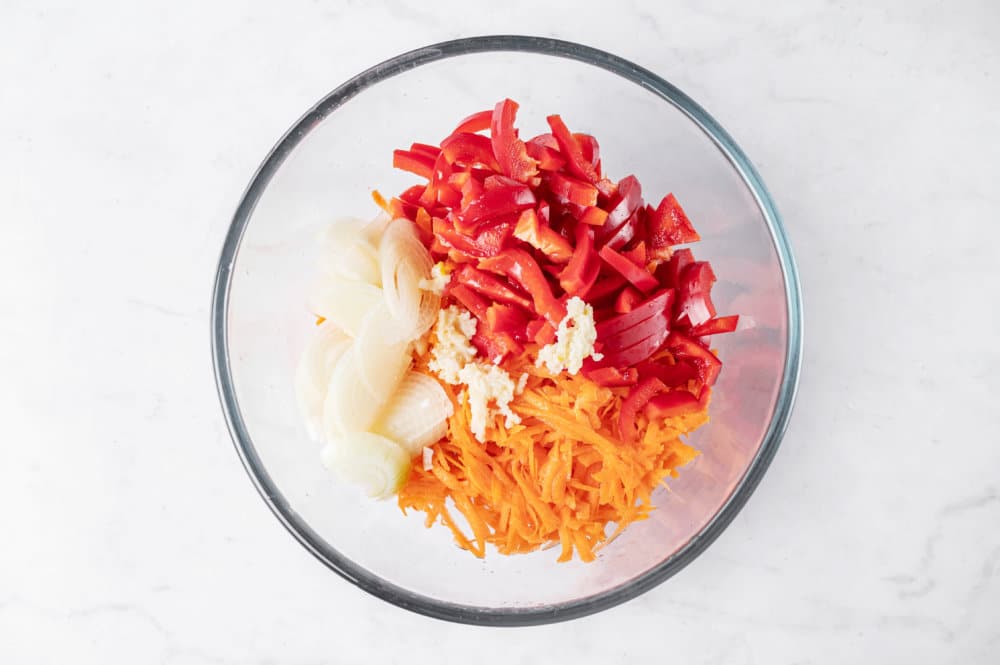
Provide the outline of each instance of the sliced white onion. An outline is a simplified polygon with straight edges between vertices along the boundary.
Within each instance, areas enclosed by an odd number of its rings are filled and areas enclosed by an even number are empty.
[[[381,212],[374,218],[363,225],[362,232],[363,236],[376,247],[377,247],[382,236],[392,218],[385,212]]]
[[[307,305],[314,315],[323,317],[353,337],[357,337],[365,316],[376,307],[384,302],[382,289],[368,283],[328,275],[321,278],[314,286],[309,295]]]
[[[323,431],[328,440],[333,440],[349,432],[365,431],[371,427],[388,398],[370,394],[364,387],[361,379],[362,375],[356,343],[352,343],[339,359],[332,373],[323,406]]]
[[[341,437],[327,445],[321,453],[323,464],[345,481],[358,485],[372,498],[385,498],[397,492],[405,481],[411,465],[411,458],[400,446],[388,438],[367,432],[352,432]]]
[[[332,223],[324,229],[321,239],[321,246],[323,251],[322,266],[325,273],[333,276],[380,286],[381,280],[376,246],[365,233],[368,223],[358,219],[348,218]]]
[[[447,432],[447,418],[453,414],[453,406],[447,395],[439,383],[431,377],[411,370],[404,377],[373,428],[374,432],[385,436],[395,441],[412,455],[418,454],[425,446],[429,446],[441,439]]]
[[[402,333],[407,341],[420,337],[432,326],[439,308],[440,297],[432,291],[421,289],[421,281],[430,279],[433,262],[431,255],[420,241],[413,223],[401,218],[391,221],[384,231],[379,244],[379,260],[382,283],[389,311],[398,323]]]
[[[315,440],[322,438],[322,423],[323,405],[332,373],[340,357],[350,344],[349,338],[333,324],[325,322],[316,328],[301,355],[295,378],[295,386],[298,403],[310,436]]]
[[[362,323],[356,342],[357,356],[359,361],[361,386],[375,399],[379,400],[379,407],[384,406],[391,398],[410,365],[411,359],[411,348],[409,342],[404,340],[400,333],[384,302],[371,310]]]

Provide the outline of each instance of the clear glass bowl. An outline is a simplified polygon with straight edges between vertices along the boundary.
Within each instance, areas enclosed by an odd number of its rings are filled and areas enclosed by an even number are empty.
[[[265,159],[240,202],[224,245],[215,284],[212,324],[213,356],[221,401],[237,451],[259,492],[288,531],[324,564],[358,586],[398,606],[443,619],[490,625],[538,624],[582,616],[633,598],[680,570],[712,542],[745,503],[774,455],[790,414],[800,362],[801,320],[799,287],[788,243],[772,200],[752,165],[725,131],[700,106],[662,78],[614,55],[573,43],[544,38],[501,36],[456,40],[405,53],[359,74],[330,93],[294,125]],[[439,142],[464,115],[489,107],[505,96],[520,102],[519,125],[527,135],[545,131],[545,115],[559,112],[573,131],[589,132],[600,139],[605,171],[615,178],[637,174],[650,201],[674,191],[704,239],[693,248],[698,259],[710,259],[719,278],[714,294],[720,313],[739,313],[751,328],[714,340],[725,365],[710,408],[711,422],[690,438],[703,454],[656,496],[652,518],[632,525],[591,563],[556,564],[557,549],[507,557],[493,553],[482,561],[456,547],[446,527],[423,528],[423,514],[402,515],[393,501],[374,502],[335,481],[319,463],[319,447],[306,436],[294,399],[293,369],[312,322],[303,304],[307,284],[314,275],[317,230],[337,217],[373,217],[372,188],[392,195],[415,181],[391,167],[392,150],[415,141]]]

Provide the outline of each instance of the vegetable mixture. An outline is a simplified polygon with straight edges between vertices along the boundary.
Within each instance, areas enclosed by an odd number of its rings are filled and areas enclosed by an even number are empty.
[[[393,165],[423,179],[391,200],[373,194],[384,213],[372,222],[350,221],[333,224],[324,238],[324,273],[309,302],[319,325],[300,362],[296,388],[310,431],[325,442],[322,459],[329,468],[380,498],[396,494],[400,509],[423,511],[428,527],[439,522],[450,528],[459,547],[483,558],[490,543],[502,555],[560,545],[559,561],[588,560],[630,523],[649,516],[652,491],[698,454],[681,438],[708,421],[707,406],[723,364],[709,346],[710,336],[736,330],[738,316],[717,316],[710,294],[716,275],[685,246],[700,238],[673,193],[654,206],[644,202],[639,181],[632,174],[616,182],[603,174],[598,141],[591,135],[571,132],[558,114],[547,117],[550,131],[523,141],[514,125],[518,104],[507,98],[490,110],[471,115],[438,145],[418,143],[394,152]]]

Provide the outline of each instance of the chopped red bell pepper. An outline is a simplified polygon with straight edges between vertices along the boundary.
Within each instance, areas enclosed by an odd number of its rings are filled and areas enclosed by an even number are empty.
[[[425,178],[430,179],[433,173],[434,157],[421,153],[403,150],[393,150],[393,167],[410,172]]]
[[[632,385],[638,382],[639,376],[637,370],[633,367],[622,369],[614,367],[602,367],[588,372],[584,372],[585,376],[599,385],[606,387],[622,387]]]
[[[597,335],[599,340],[611,338],[657,314],[668,313],[674,299],[674,290],[666,289],[657,293],[629,312],[596,324]]]
[[[401,193],[398,198],[407,203],[409,203],[415,206],[419,206],[421,197],[425,188],[425,185],[415,185],[408,188]]]
[[[663,199],[648,220],[648,231],[650,242],[650,248],[654,256],[674,245],[699,241],[701,237],[695,230],[692,224],[672,193]]]
[[[696,326],[706,322],[716,315],[716,311],[711,299],[710,292],[716,278],[708,262],[697,261],[686,266],[681,274],[679,284],[677,288],[677,300],[675,308],[675,320],[682,325]]]
[[[539,218],[534,209],[528,208],[522,212],[515,227],[514,237],[528,244],[542,252],[550,260],[559,264],[567,262],[572,258],[573,248],[567,240],[547,225],[541,224]]]
[[[492,334],[502,334],[509,335],[514,341],[527,341],[527,328],[528,318],[524,311],[517,307],[496,302],[489,306],[486,315],[487,331]]]
[[[587,300],[593,304],[598,303],[607,296],[616,295],[621,288],[628,284],[627,280],[614,270],[605,273],[599,272],[599,279],[586,294]],[[595,251],[596,262],[600,271],[601,262]]]
[[[564,123],[559,115],[551,115],[547,117],[547,121],[558,144],[560,152],[566,161],[566,168],[570,174],[592,183],[597,183],[600,178],[595,168],[584,155],[582,147]]]
[[[645,269],[648,263],[646,248],[646,245],[644,241],[640,241],[631,249],[623,251],[620,253],[639,267]]]
[[[442,150],[437,146],[416,142],[411,144],[409,151],[415,153],[424,154],[436,159]]]
[[[582,296],[587,294],[593,286],[599,274],[600,266],[599,258],[593,250],[593,230],[587,224],[577,224],[575,231],[575,237],[576,245],[570,260],[559,276],[559,284],[569,296]]]
[[[518,104],[512,100],[506,99],[497,104],[494,109],[491,121],[491,140],[493,152],[504,174],[521,182],[526,182],[538,173],[537,162],[528,153],[524,142],[518,138],[514,125]]]
[[[467,203],[457,219],[456,227],[463,232],[473,231],[483,222],[519,213],[524,209],[533,207],[536,202],[535,196],[527,185],[516,183],[512,184],[487,178],[482,193]],[[475,182],[474,178],[468,182]]]
[[[528,323],[526,329],[526,333],[528,338],[543,346],[551,343],[557,340],[556,329],[549,322],[544,319],[540,318]]]
[[[524,351],[523,346],[516,341],[509,335],[502,333],[493,334],[478,329],[470,341],[480,354],[494,364],[499,364],[509,355],[518,356]]]
[[[595,186],[587,182],[555,172],[547,178],[547,183],[551,191],[564,202],[569,202],[581,206],[597,206],[598,191]]]
[[[598,207],[589,207],[584,210],[582,215],[578,218],[577,222],[581,224],[585,224],[599,227],[604,225],[608,218],[608,212]]]
[[[636,437],[635,417],[639,411],[645,407],[652,397],[668,389],[658,378],[651,377],[642,381],[635,387],[631,391],[622,403],[619,416],[618,429],[619,438],[626,442],[634,441]]]
[[[494,301],[518,306],[528,311],[533,311],[532,301],[517,290],[492,274],[478,269],[471,265],[467,264],[453,273],[453,280],[460,284],[466,285],[483,296]]]
[[[712,319],[689,329],[688,334],[694,337],[699,337],[736,331],[739,319],[739,315],[731,315]]]
[[[538,162],[538,166],[539,170],[558,171],[564,167],[566,162],[559,152],[558,148],[558,144],[555,139],[551,134],[543,134],[533,138],[526,142],[526,149],[529,155]]]
[[[505,249],[496,255],[479,261],[479,268],[505,275],[519,284],[527,291],[533,300],[534,310],[554,326],[558,326],[566,314],[565,305],[555,297],[542,269],[530,254],[520,249]]]
[[[483,131],[490,129],[493,114],[493,110],[491,109],[474,113],[463,119],[451,134],[464,133],[473,133]]]
[[[714,384],[721,370],[722,363],[716,355],[695,340],[677,331],[672,331],[666,341],[666,345],[671,351],[679,362],[685,359],[690,360],[698,370],[700,383],[699,391]]]
[[[677,288],[680,283],[680,276],[684,269],[690,264],[694,262],[693,254],[691,250],[687,248],[683,248],[675,251],[666,263],[660,265],[656,273],[661,285],[666,287]]]
[[[442,154],[446,156],[451,163],[469,166],[481,166],[494,170],[499,170],[499,165],[494,154],[492,144],[489,138],[480,134],[466,133],[457,133],[451,135],[442,142],[441,147]]]
[[[658,288],[659,284],[655,277],[644,268],[640,267],[621,254],[612,249],[609,245],[605,245],[599,252],[601,259],[644,293],[649,294]]]
[[[501,252],[512,235],[514,226],[512,222],[507,220],[485,226],[472,236],[461,233],[449,226],[447,221],[435,218],[434,232],[443,244],[470,257],[482,258],[496,255]]]
[[[621,314],[629,312],[638,304],[642,301],[643,296],[636,288],[629,286],[619,292],[614,305],[614,312]]]
[[[700,398],[685,390],[673,390],[653,396],[645,406],[645,415],[651,420],[660,420],[668,418],[694,414],[699,412],[707,406],[710,394],[710,389],[704,389],[701,394]]]
[[[462,284],[456,284],[453,280],[447,287],[446,292],[461,304],[481,322],[477,329],[480,329],[482,323],[486,321],[487,313],[490,306],[489,301],[468,287]]]
[[[600,163],[601,161],[599,144],[594,136],[583,133],[573,133],[573,136],[580,146],[583,157],[590,162],[600,179],[601,171]]]
[[[640,364],[636,368],[640,377],[645,378],[653,376],[659,379],[667,386],[673,388],[687,388],[688,382],[699,378],[699,372],[694,363],[683,361],[670,365],[664,362],[648,361]]]

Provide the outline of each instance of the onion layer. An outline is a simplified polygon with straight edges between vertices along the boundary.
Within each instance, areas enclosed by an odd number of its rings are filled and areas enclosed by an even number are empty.
[[[360,486],[371,498],[385,498],[397,492],[405,481],[411,465],[410,456],[395,442],[385,437],[367,432],[352,432],[333,441],[324,448],[321,454],[324,465],[344,480]]]
[[[447,418],[453,414],[453,405],[440,384],[433,378],[424,374],[412,371],[406,374],[373,429],[377,433],[381,434],[395,441],[411,455],[416,455],[425,447],[434,444],[447,433]]]
[[[430,279],[433,259],[418,237],[413,222],[401,218],[391,221],[384,231],[379,244],[379,260],[382,282],[389,311],[397,322],[404,340],[410,341],[421,336],[433,325],[440,303],[440,297],[432,291],[421,289],[421,281]]]

